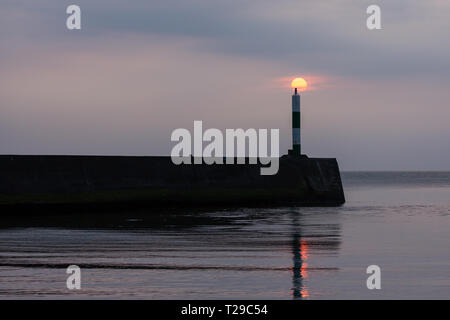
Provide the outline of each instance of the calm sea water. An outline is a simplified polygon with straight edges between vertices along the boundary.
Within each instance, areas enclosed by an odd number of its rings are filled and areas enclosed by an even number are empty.
[[[347,202],[344,206],[337,208],[296,208],[256,209],[248,208],[200,212],[162,212],[151,219],[137,212],[126,216],[96,216],[73,218],[43,218],[29,221],[25,227],[21,221],[2,223],[0,230],[0,298],[115,298],[176,299],[367,299],[450,299],[450,173],[436,172],[364,172],[354,173],[342,173]],[[81,266],[82,290],[70,291],[66,288],[66,267],[73,264]],[[366,284],[366,267],[374,264],[381,268],[381,290],[368,290]]]

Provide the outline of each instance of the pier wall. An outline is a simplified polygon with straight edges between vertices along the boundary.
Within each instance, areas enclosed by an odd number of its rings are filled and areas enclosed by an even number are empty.
[[[74,207],[81,206],[117,205],[124,208],[136,206],[148,207],[159,206],[239,205],[253,206],[266,205],[316,205],[331,206],[344,204],[345,200],[338,165],[336,159],[311,158],[295,156],[284,156],[280,158],[280,165],[278,173],[272,176],[260,175],[260,164],[218,165],[174,165],[169,157],[97,156],[12,155],[11,155],[1,155],[0,160],[0,207],[5,209],[26,208]]]

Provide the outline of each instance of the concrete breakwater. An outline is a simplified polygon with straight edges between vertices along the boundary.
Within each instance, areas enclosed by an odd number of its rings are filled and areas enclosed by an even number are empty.
[[[300,206],[337,206],[345,202],[339,169],[336,159],[307,158],[306,156],[284,156],[280,158],[280,168],[276,175],[268,176],[260,175],[260,164],[210,165],[174,165],[169,157],[125,156],[64,156],[42,155],[1,155],[0,160],[0,206],[3,212],[22,210],[59,210],[98,209],[102,207],[129,209],[167,206],[171,207],[212,205],[243,206],[289,205]]]

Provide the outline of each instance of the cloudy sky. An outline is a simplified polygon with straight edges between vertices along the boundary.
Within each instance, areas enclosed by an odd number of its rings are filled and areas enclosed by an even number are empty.
[[[450,0],[371,0],[318,1],[314,0],[167,0],[163,1],[73,0],[1,0],[0,5],[0,154],[59,154],[158,155],[169,154],[171,149],[170,134],[176,128],[192,128],[194,120],[203,120],[204,128],[280,128],[282,154],[290,147],[291,92],[287,85],[292,76],[304,76],[313,88],[302,96],[303,151],[312,157],[336,157],[344,170],[450,170]],[[74,32],[66,29],[66,7],[71,4],[80,5],[82,12],[82,29]],[[366,7],[377,3],[382,9],[382,31],[366,29]]]

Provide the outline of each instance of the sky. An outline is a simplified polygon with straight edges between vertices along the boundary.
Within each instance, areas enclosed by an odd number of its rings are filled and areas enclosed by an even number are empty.
[[[302,149],[310,157],[336,157],[342,170],[450,170],[450,5],[448,0],[407,0],[385,1],[343,0],[337,1],[295,0],[167,0],[163,1],[73,0],[1,0],[0,5],[0,154],[169,155],[174,143],[170,141],[172,130],[179,128],[193,129],[193,120],[203,120],[203,128],[280,128],[280,153],[286,153],[291,143],[291,90],[288,86],[290,79],[302,75],[309,83],[312,90],[302,93]],[[82,30],[68,30],[66,8],[73,3],[81,7]],[[382,30],[367,30],[367,7],[372,4],[380,5]]]

